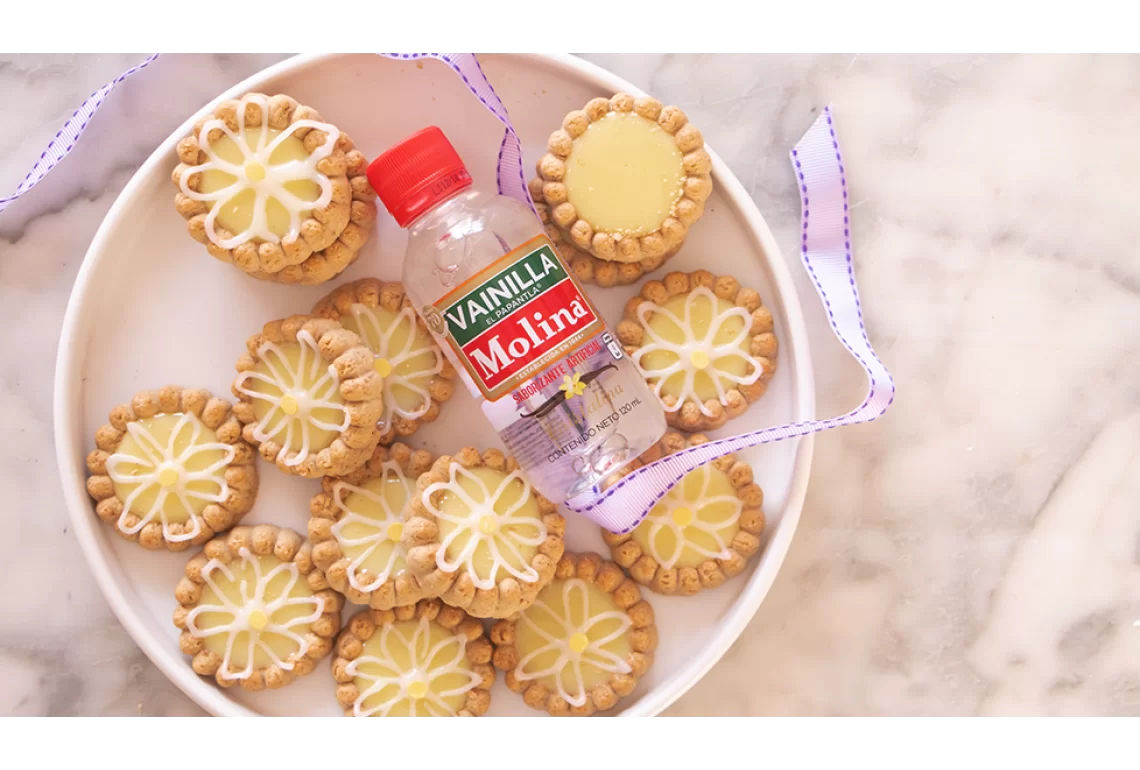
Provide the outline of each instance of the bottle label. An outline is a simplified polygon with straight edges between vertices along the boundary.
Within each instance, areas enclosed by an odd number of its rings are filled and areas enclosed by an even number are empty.
[[[550,238],[542,234],[524,243],[422,311],[427,323],[434,333],[445,339],[481,394],[489,401],[498,400],[559,358],[567,355],[603,330],[603,322],[580,285],[555,252]]]

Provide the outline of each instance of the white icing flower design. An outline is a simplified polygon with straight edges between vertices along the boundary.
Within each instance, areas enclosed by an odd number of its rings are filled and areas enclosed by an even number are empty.
[[[647,536],[651,555],[663,568],[672,569],[680,559],[686,547],[710,559],[727,559],[733,556],[723,535],[739,520],[743,507],[741,500],[734,495],[709,495],[713,469],[707,465],[690,472],[686,479],[675,486],[663,500],[654,507],[641,525],[649,527]],[[665,531],[672,532],[672,550],[666,554],[658,546],[659,535]],[[702,533],[716,545],[712,550],[694,538],[686,537],[689,529]],[[700,489],[695,495],[686,494],[687,482],[697,474],[701,476]],[[704,512],[715,506],[728,506],[729,516],[718,515],[714,517]]]
[[[400,509],[393,510],[385,495],[341,481],[335,484],[333,490],[334,506],[344,514],[332,528],[332,533],[343,546],[364,546],[363,550],[353,559],[348,568],[348,581],[353,588],[363,592],[370,592],[375,590],[389,579],[398,561],[404,554],[399,542],[402,525],[402,513]],[[368,583],[361,582],[357,574],[361,565],[386,541],[392,541],[393,545],[383,569]],[[380,478],[380,489],[385,489],[396,478],[408,493],[412,487],[396,462],[388,461],[383,464]],[[378,506],[383,513],[383,518],[363,515],[346,506],[345,498],[357,494]],[[357,537],[347,537],[344,530],[353,525],[367,529],[367,534]]]
[[[138,421],[127,423],[127,431],[141,451],[141,456],[119,452],[112,454],[106,461],[107,474],[114,483],[137,485],[123,502],[123,511],[116,523],[120,531],[132,536],[157,517],[161,518],[164,538],[171,542],[191,540],[201,532],[201,523],[192,502],[219,503],[225,500],[229,492],[222,470],[235,459],[234,446],[215,441],[201,442],[204,425],[198,417],[188,412],[179,417],[164,445]],[[189,531],[179,534],[170,532],[166,505],[171,494],[179,501],[192,525]],[[191,472],[188,468],[199,453],[221,451],[223,457],[203,468]],[[154,492],[152,504],[145,512],[133,510],[137,499],[149,492]],[[140,520],[132,527],[125,524],[129,512],[139,516]]]
[[[291,596],[299,577],[298,567],[293,562],[282,562],[263,575],[260,560],[243,547],[238,551],[241,561],[253,571],[254,579],[252,587],[245,578],[239,582],[228,566],[213,558],[202,569],[202,579],[219,600],[221,604],[199,604],[186,616],[186,627],[196,638],[206,638],[221,634],[226,634],[226,644],[219,675],[226,680],[239,680],[247,678],[253,674],[255,650],[260,649],[275,665],[284,670],[293,670],[294,663],[281,658],[264,637],[271,634],[286,638],[296,645],[297,650],[292,657],[303,657],[310,645],[304,636],[293,630],[297,626],[312,624],[323,615],[325,600],[318,596]],[[232,652],[238,637],[246,633],[246,667],[237,673],[231,670]],[[202,613],[230,615],[231,621],[205,629],[199,629],[195,622]],[[306,605],[314,607],[312,613],[278,622],[273,616],[283,608]],[[285,584],[274,590],[275,598],[266,598],[266,588],[282,573],[288,574]],[[241,601],[234,603],[223,588],[236,585]],[[214,573],[220,573],[228,586],[218,585]]]
[[[627,613],[616,610],[610,610],[594,614],[591,610],[587,585],[582,579],[574,578],[563,582],[561,589],[561,608],[553,608],[541,598],[520,615],[520,621],[546,642],[519,660],[514,673],[517,680],[524,681],[553,677],[560,696],[573,706],[579,707],[585,704],[588,697],[582,667],[586,665],[614,674],[628,674],[631,670],[630,664],[604,647],[624,635],[633,624]],[[597,625],[617,620],[616,628],[603,636],[592,638],[591,632]],[[552,652],[558,652],[554,662],[545,668],[536,670],[528,669],[534,662]],[[552,626],[560,629],[559,634],[552,634],[533,618],[539,613],[545,613]],[[568,666],[574,683],[574,692],[569,692],[564,685]]]
[[[496,490],[490,491],[481,479],[454,461],[450,466],[449,481],[432,483],[424,491],[422,497],[425,507],[438,519],[456,526],[443,540],[437,552],[437,565],[443,572],[452,573],[464,567],[477,588],[490,589],[496,585],[500,568],[523,582],[534,583],[540,578],[538,573],[519,550],[519,546],[538,547],[546,540],[547,532],[541,519],[516,513],[531,499],[531,487],[518,469],[505,477]],[[432,496],[440,490],[458,496],[466,509],[466,515],[454,516],[438,509],[432,501]],[[505,491],[514,483],[524,484],[522,493],[504,512],[498,513],[496,504]],[[486,578],[480,577],[475,566],[476,550],[483,543],[490,552],[491,566]],[[447,555],[450,545],[465,533],[468,538],[452,560]],[[473,483],[479,492],[477,500],[458,482],[460,477]],[[514,560],[504,559],[503,552],[509,553]]]
[[[421,418],[431,408],[431,395],[423,384],[432,376],[440,373],[443,368],[443,357],[441,351],[428,340],[426,345],[416,347],[417,325],[415,313],[410,307],[403,307],[398,314],[396,321],[385,329],[380,319],[371,307],[356,302],[349,309],[362,336],[370,345],[376,341],[373,351],[377,359],[378,370],[384,378],[384,410],[383,425],[388,426],[393,412],[408,420]],[[408,410],[401,407],[394,392],[397,387],[413,392],[420,400],[420,405],[414,409]],[[428,368],[400,367],[405,363],[426,353],[431,353],[434,363]],[[396,331],[406,324],[409,329],[400,350],[394,350],[391,341]]]
[[[256,401],[262,401],[270,407],[254,427],[254,435],[259,442],[274,440],[282,445],[278,458],[288,454],[299,430],[302,444],[292,458],[285,456],[284,465],[291,467],[300,465],[314,448],[312,444],[312,429],[336,433],[344,431],[350,425],[350,416],[343,404],[333,398],[339,395],[339,378],[333,365],[324,366],[316,341],[308,331],[303,330],[296,336],[299,349],[295,364],[291,365],[285,351],[275,343],[265,342],[258,351],[258,356],[268,370],[269,376],[254,369],[243,372],[235,382],[236,390]],[[319,409],[342,414],[341,424],[331,423],[317,416]],[[267,386],[268,391],[253,390],[247,383],[252,380]]]
[[[466,638],[461,635],[450,635],[430,647],[431,627],[427,616],[422,616],[410,640],[392,624],[377,629],[380,656],[362,655],[350,662],[346,669],[347,674],[367,680],[372,683],[361,692],[353,704],[353,715],[365,717],[374,715],[386,716],[399,704],[407,702],[410,716],[457,716],[456,711],[444,700],[471,691],[481,683],[483,677],[461,665],[466,656]],[[458,676],[464,680],[460,686],[436,693],[431,684],[441,676]],[[386,689],[393,690],[391,696],[372,707],[364,708],[364,701]],[[394,661],[408,658],[407,666],[398,666]]]
[[[324,208],[332,199],[332,183],[326,175],[317,170],[317,164],[332,153],[339,138],[339,131],[333,125],[311,120],[296,120],[272,139],[268,122],[269,100],[264,95],[250,94],[243,97],[237,109],[238,131],[234,133],[221,118],[211,118],[203,123],[198,136],[198,148],[208,157],[205,162],[187,169],[181,176],[180,187],[183,194],[197,201],[212,204],[205,222],[207,237],[218,246],[229,250],[254,238],[275,244],[282,239],[270,229],[268,210],[271,201],[276,201],[289,215],[288,238],[299,234],[303,212]],[[223,239],[216,231],[215,220],[226,204],[248,189],[254,192],[252,220],[247,230]],[[305,159],[272,163],[274,152],[300,128],[317,129],[326,132],[328,138]],[[193,174],[216,170],[234,178],[232,184],[211,192],[199,192],[190,188],[189,181]],[[234,163],[220,156],[208,140],[209,133],[219,129],[234,143],[241,155],[241,163]],[[256,140],[252,145],[246,134],[245,114],[247,104],[259,105],[263,119],[261,125],[249,127],[257,131]],[[321,188],[317,200],[305,201],[289,189],[289,182],[308,181]]]
[[[636,312],[650,342],[634,351],[632,358],[645,378],[655,380],[651,385],[654,392],[661,401],[661,391],[666,382],[681,372],[683,376],[681,392],[675,404],[664,407],[669,411],[678,411],[686,401],[695,401],[706,416],[713,416],[702,399],[698,397],[695,384],[698,373],[707,370],[706,374],[716,390],[719,401],[723,404],[728,400],[724,381],[739,385],[750,385],[760,378],[764,371],[744,353],[751,326],[751,316],[745,308],[737,306],[722,311],[718,309],[717,297],[707,287],[701,286],[690,292],[684,301],[684,317],[680,318],[673,312],[652,302],[642,302]],[[660,336],[649,324],[651,314],[662,314],[681,330],[684,339],[678,343]],[[698,338],[694,330],[693,308],[697,298],[710,303],[713,310],[712,317],[704,334]],[[674,354],[677,359],[659,369],[646,369],[641,362],[645,356],[658,350]],[[724,370],[717,366],[717,361],[733,357],[744,359],[752,372],[742,376]],[[734,318],[741,320],[741,328],[728,342],[716,342],[725,323]]]

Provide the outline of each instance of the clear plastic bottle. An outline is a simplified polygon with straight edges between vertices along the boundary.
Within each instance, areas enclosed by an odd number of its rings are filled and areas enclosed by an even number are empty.
[[[653,445],[665,433],[665,417],[658,402],[544,232],[543,227],[529,207],[513,198],[472,190],[470,174],[440,129],[430,126],[379,155],[369,168],[369,178],[386,208],[410,234],[403,270],[404,289],[488,418],[535,487],[555,503],[586,493]]]

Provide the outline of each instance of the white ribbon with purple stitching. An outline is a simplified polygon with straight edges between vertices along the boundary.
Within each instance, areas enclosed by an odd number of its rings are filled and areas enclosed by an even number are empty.
[[[632,530],[685,474],[726,454],[768,443],[790,439],[834,428],[871,421],[884,414],[894,400],[895,388],[893,379],[872,348],[866,332],[855,277],[850,240],[850,224],[845,171],[830,108],[826,108],[790,154],[799,183],[802,207],[801,258],[823,303],[836,336],[863,368],[870,383],[867,396],[858,408],[835,418],[790,423],[707,443],[676,453],[638,469],[607,489],[586,492],[565,503],[568,508],[617,533]],[[388,58],[408,60],[434,58],[443,61],[461,78],[468,89],[505,126],[498,158],[498,186],[500,193],[532,204],[527,192],[520,140],[510,121],[506,109],[485,76],[474,53],[421,53],[417,54],[379,54]],[[156,53],[93,93],[67,121],[13,194],[0,199],[0,212],[30,190],[73,150],[96,110],[119,84],[157,59]]]

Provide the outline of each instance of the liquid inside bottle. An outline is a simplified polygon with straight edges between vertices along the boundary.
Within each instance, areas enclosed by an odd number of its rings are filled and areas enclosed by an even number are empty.
[[[378,157],[369,168],[369,178],[387,208],[410,235],[402,274],[406,293],[489,420],[538,492],[558,503],[592,489],[648,449],[663,435],[666,425],[661,406],[551,242],[530,207],[512,198],[470,189],[471,177],[439,128],[431,127],[410,137]]]

